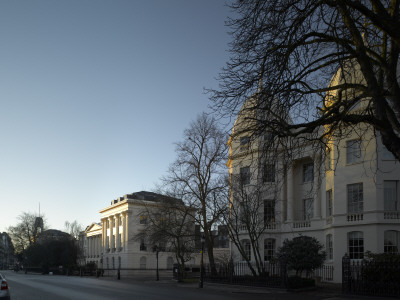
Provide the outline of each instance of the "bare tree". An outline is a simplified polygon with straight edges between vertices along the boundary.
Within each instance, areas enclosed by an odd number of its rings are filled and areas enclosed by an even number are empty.
[[[76,220],[72,222],[67,221],[66,220],[64,224],[65,228],[65,232],[69,233],[72,236],[77,240],[79,239],[79,235],[82,231],[83,229],[82,225],[77,222],[77,220]]]
[[[220,89],[210,91],[213,108],[223,115],[236,116],[243,103],[251,97],[256,100],[245,108],[250,112],[247,117],[252,127],[247,129],[255,134],[270,132],[279,138],[306,136],[307,139],[325,142],[325,138],[335,134],[339,136],[345,134],[349,127],[363,124],[375,130],[388,150],[400,160],[400,88],[399,84],[400,22],[400,0],[365,0],[361,1],[349,0],[238,0],[231,6],[238,17],[229,20],[228,25],[232,28],[231,58],[219,76]],[[322,126],[326,130],[319,130]]]
[[[265,275],[264,255],[261,251],[264,247],[263,238],[269,229],[273,229],[277,220],[277,213],[275,209],[276,203],[275,199],[266,200],[263,196],[267,190],[262,185],[256,184],[245,184],[245,179],[240,176],[232,175],[229,181],[230,191],[226,198],[228,205],[224,205],[225,209],[223,214],[225,223],[228,224],[228,231],[231,242],[235,245],[243,260],[246,261],[250,270],[254,276]]]
[[[34,244],[38,237],[41,232],[45,229],[44,218],[42,217],[37,217],[35,214],[24,212],[18,216],[19,223],[15,226],[11,226],[7,229],[10,236],[13,242],[15,249],[16,253],[20,253],[24,251],[30,245]]]
[[[175,253],[176,260],[180,270],[181,280],[184,276],[186,262],[190,261],[195,250],[195,221],[193,217],[193,208],[187,206],[181,201],[175,198],[165,197],[161,202],[153,203],[149,203],[143,202],[143,210],[139,212],[141,216],[145,216],[147,221],[145,228],[136,235],[135,240],[144,241],[151,247],[157,247],[155,251],[167,251]]]
[[[196,214],[192,215],[201,226],[204,233],[206,247],[212,273],[216,273],[213,251],[213,243],[212,230],[221,220],[221,212],[218,208],[217,202],[219,201],[220,195],[226,187],[223,176],[226,171],[225,164],[227,160],[227,137],[221,129],[219,128],[215,119],[203,113],[184,131],[183,137],[183,141],[176,144],[177,159],[170,167],[167,176],[162,179],[165,186],[172,186],[177,193],[184,202],[191,207],[195,208]]]

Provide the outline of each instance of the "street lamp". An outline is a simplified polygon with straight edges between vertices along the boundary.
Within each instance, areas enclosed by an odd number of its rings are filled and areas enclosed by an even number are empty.
[[[203,259],[204,255],[204,248],[205,240],[204,233],[201,238],[201,260],[200,277],[199,288],[203,288],[204,272],[204,263]]]
[[[158,258],[159,250],[160,250],[158,246],[156,245],[154,245],[153,250],[155,253],[156,251],[156,281],[159,281],[159,269]]]

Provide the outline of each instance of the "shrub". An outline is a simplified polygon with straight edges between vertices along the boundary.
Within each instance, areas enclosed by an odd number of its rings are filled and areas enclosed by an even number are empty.
[[[307,275],[317,268],[321,267],[326,258],[326,254],[323,250],[322,251],[323,247],[317,239],[313,237],[303,236],[293,238],[292,240],[285,240],[282,247],[278,250],[278,258],[282,261],[286,263],[289,270],[295,270],[297,276],[301,277],[303,271],[307,271]]]

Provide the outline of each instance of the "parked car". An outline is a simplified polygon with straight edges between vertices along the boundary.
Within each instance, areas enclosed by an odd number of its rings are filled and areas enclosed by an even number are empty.
[[[10,293],[7,282],[4,276],[0,273],[0,299],[3,300],[10,300]]]

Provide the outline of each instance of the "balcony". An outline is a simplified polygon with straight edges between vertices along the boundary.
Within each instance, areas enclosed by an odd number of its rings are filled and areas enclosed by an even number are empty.
[[[363,214],[364,213],[356,213],[352,214],[348,214],[347,217],[347,221],[350,222],[358,221],[362,221],[364,217]]]
[[[384,219],[393,220],[399,220],[400,218],[400,211],[384,211]]]
[[[311,227],[311,221],[309,220],[304,220],[300,221],[294,221],[293,224],[293,228],[304,228]]]

